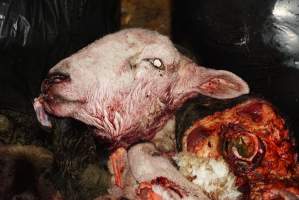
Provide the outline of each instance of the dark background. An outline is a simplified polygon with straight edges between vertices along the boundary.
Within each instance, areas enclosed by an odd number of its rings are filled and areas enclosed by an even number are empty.
[[[0,99],[0,108],[5,109],[10,109],[21,112],[33,112],[32,107],[32,100],[39,94],[41,82],[50,68],[60,60],[102,36],[108,33],[116,31],[119,27],[120,7],[118,0],[111,0],[107,1],[101,0],[7,0],[1,0],[0,3]]]
[[[264,98],[272,102],[287,119],[288,124],[295,133],[296,137],[299,138],[299,25],[299,0],[267,0],[263,1],[255,0],[247,0],[243,1],[233,0],[223,2],[220,0],[201,0],[203,1],[191,0],[185,1],[175,0],[173,3],[172,35],[175,42],[187,47],[192,50],[204,66],[233,71],[247,81],[251,89],[251,95],[258,96]]]

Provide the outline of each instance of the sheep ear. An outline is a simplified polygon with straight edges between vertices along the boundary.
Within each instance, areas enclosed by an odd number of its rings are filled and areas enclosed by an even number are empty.
[[[204,77],[199,87],[199,92],[204,95],[207,96],[219,99],[228,99],[237,97],[244,94],[248,94],[249,92],[249,88],[246,82],[233,73],[227,71],[221,70],[205,69],[203,77]]]

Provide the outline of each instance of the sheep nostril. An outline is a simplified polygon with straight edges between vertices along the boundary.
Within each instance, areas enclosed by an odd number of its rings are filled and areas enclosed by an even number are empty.
[[[68,74],[60,73],[55,72],[55,73],[48,74],[48,75],[44,81],[42,83],[42,92],[44,93],[48,92],[47,91],[52,85],[68,81],[70,81],[70,76]]]
[[[68,74],[60,73],[52,73],[48,75],[46,79],[50,84],[53,83],[59,83],[65,81],[70,80],[70,76]]]

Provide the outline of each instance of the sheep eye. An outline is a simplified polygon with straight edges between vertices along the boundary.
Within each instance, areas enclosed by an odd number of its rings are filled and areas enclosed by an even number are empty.
[[[157,157],[161,156],[161,153],[157,152],[153,152],[152,155],[153,157]]]
[[[152,58],[154,59],[149,59],[149,61],[152,65],[154,67],[158,69],[163,70],[165,69],[165,67],[162,61],[160,60],[162,59],[156,58]]]

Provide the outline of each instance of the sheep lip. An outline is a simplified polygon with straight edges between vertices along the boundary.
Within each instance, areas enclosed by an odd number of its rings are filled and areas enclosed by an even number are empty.
[[[58,104],[75,103],[83,103],[86,101],[80,100],[72,100],[58,94],[52,94],[48,93],[50,94],[43,94],[42,97],[45,103],[50,104]]]

